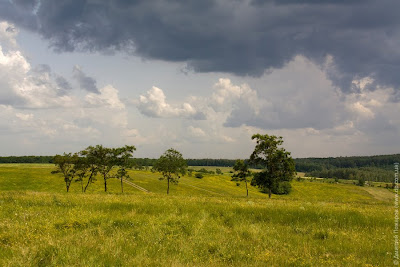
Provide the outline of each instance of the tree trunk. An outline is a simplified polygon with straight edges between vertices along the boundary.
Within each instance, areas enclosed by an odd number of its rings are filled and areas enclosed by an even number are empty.
[[[123,178],[121,176],[121,191],[123,194]]]
[[[168,184],[167,190],[167,194],[169,194],[170,180],[171,179],[167,178]]]
[[[84,192],[83,181],[83,177],[81,177],[81,184],[82,192]]]
[[[248,191],[247,179],[245,182],[246,186],[247,196],[247,198],[249,194]]]
[[[85,187],[84,186],[84,191],[85,193],[91,181],[91,177],[92,177],[91,175],[88,179],[88,181]]]
[[[272,191],[270,187],[269,190],[269,198],[271,198]]]
[[[69,192],[70,186],[72,182],[72,179],[66,182],[67,192]]]
[[[88,181],[84,189],[84,191],[85,193],[89,185],[92,180],[93,174],[93,172],[92,172],[88,179]]]
[[[104,179],[105,192],[107,192],[107,180],[105,176]]]

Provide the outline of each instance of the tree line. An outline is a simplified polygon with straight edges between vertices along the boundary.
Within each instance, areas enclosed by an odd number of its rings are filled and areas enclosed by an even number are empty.
[[[393,169],[392,171],[375,167],[363,167],[359,168],[343,168],[325,169],[318,171],[305,172],[305,176],[312,177],[329,178],[351,180],[361,180],[377,182],[393,182],[394,178]]]
[[[296,167],[297,171],[305,172],[305,175],[310,177],[331,178],[337,179],[358,180],[363,180],[381,182],[393,182],[393,167],[395,162],[400,162],[400,154],[395,154],[393,155],[365,156],[326,158],[316,158],[296,159]]]
[[[53,163],[53,160],[54,156],[2,156],[4,157],[0,157],[0,163],[39,163],[43,164],[48,163]]]
[[[400,154],[396,154],[392,155],[364,156],[342,157],[316,158],[294,158],[296,171],[301,172],[307,172],[327,170],[341,168],[354,168],[369,167],[389,170],[392,171],[394,162],[400,162]],[[0,159],[0,163],[54,163],[53,158],[55,156],[2,156]],[[236,161],[232,159],[215,159],[206,158],[202,159],[186,159],[187,165],[192,166],[205,166],[228,167],[233,167]],[[157,159],[153,158],[137,158],[129,160],[136,166],[140,167],[153,166]],[[261,168],[263,167],[255,165],[250,167]]]
[[[318,158],[301,158],[295,159],[296,165],[296,170],[300,172],[306,172],[327,170],[339,168],[355,168],[370,167],[384,169],[389,170],[393,170],[393,164],[400,161],[400,154],[395,154],[391,155],[364,156],[340,157]]]

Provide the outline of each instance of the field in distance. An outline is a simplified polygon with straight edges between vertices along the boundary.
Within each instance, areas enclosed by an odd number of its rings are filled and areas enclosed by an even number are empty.
[[[132,182],[150,191],[146,193],[124,184],[123,194],[118,180],[110,179],[108,193],[103,193],[104,187],[100,178],[83,194],[79,183],[73,183],[69,193],[65,193],[65,186],[61,176],[49,174],[55,167],[47,164],[1,164],[0,172],[0,266],[25,266],[29,265],[48,266],[116,266],[266,266],[385,266],[393,264],[394,247],[393,242],[393,204],[394,194],[387,189],[372,187],[365,188],[349,184],[335,184],[312,181],[292,181],[293,189],[291,194],[283,196],[273,195],[272,200],[252,186],[247,199],[244,185],[230,181],[231,169],[221,168],[223,175],[207,174],[201,179],[186,176],[181,178],[180,183],[171,187],[170,195],[166,196],[166,182],[157,179],[162,175],[148,171],[131,171]],[[205,168],[215,171],[216,167]]]

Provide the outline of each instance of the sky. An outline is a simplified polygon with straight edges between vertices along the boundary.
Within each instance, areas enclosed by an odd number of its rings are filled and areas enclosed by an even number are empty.
[[[134,156],[156,158],[171,147],[181,152],[185,158],[248,158],[256,145],[250,138],[255,133],[283,136],[283,147],[295,157],[319,157],[388,154],[400,153],[400,70],[400,2],[396,0],[204,0],[150,0],[0,0],[0,156],[19,155],[53,155],[65,152],[77,152],[91,145],[100,144],[111,147],[134,145],[137,149]]]

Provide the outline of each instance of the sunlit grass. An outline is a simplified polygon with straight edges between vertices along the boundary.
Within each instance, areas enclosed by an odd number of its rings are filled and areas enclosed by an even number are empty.
[[[79,184],[73,184],[71,193],[66,193],[62,179],[56,175],[50,175],[52,165],[0,165],[0,266],[173,266],[360,266],[387,266],[392,264],[393,207],[391,202],[377,199],[360,186],[304,181],[293,181],[293,192],[287,196],[274,196],[270,199],[253,187],[247,200],[243,186],[230,181],[229,175],[210,175],[203,178],[183,177],[180,184],[171,188],[170,196],[166,196],[166,182],[157,180],[160,175],[144,171],[132,171],[133,182],[153,192],[145,193],[124,185],[124,194],[120,194],[120,183],[116,180],[110,180],[109,193],[105,193],[100,179],[85,193],[81,193]],[[202,190],[189,186],[189,184],[208,190]]]

